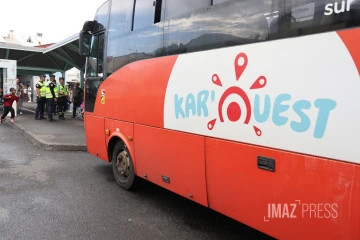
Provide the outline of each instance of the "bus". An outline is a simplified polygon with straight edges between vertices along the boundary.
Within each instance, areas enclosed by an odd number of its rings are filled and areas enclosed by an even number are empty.
[[[111,163],[116,181],[125,190],[131,190],[140,178],[144,179],[278,239],[360,239],[360,141],[356,138],[360,133],[360,107],[357,92],[360,88],[360,0],[136,0],[109,0],[97,10],[94,20],[85,22],[79,36],[80,54],[86,57],[85,102],[85,129],[88,152],[102,160]]]

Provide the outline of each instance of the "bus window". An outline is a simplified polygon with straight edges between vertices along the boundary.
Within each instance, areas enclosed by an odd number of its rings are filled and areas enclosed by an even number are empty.
[[[166,22],[165,29],[165,45],[167,54],[178,54],[190,52],[200,51],[230,46],[239,45],[274,39],[276,34],[278,34],[277,21],[279,10],[279,0],[232,0],[219,4],[213,5],[209,10],[205,7],[201,10],[193,12],[190,18],[184,15],[180,17],[173,18]],[[180,3],[176,0],[167,0],[171,4],[173,2],[175,6]],[[179,13],[180,6],[178,6],[175,15]],[[166,7],[170,6],[167,3]],[[166,12],[170,11],[167,8]]]
[[[163,47],[163,36],[162,5],[163,1],[159,0],[154,1],[142,0],[135,0],[135,10],[134,7],[134,0],[120,0],[118,1],[112,1],[112,7],[110,15],[110,25],[107,43],[107,72],[108,76],[124,66],[135,61],[147,59],[161,56]],[[131,25],[133,25],[133,30],[132,32]],[[135,15],[133,16],[133,11]]]
[[[95,21],[98,23],[95,25],[95,29],[94,32],[107,28],[108,19],[109,7],[109,1],[108,1],[104,3],[98,10],[95,17]]]
[[[104,68],[103,70],[104,62],[104,42],[105,44],[104,38],[104,34],[101,34],[97,37],[99,37],[98,54],[97,72],[97,76],[100,77],[104,77],[103,72],[104,74]]]
[[[209,1],[207,0],[195,0],[197,1],[191,0],[180,0],[182,1],[176,0],[166,0],[166,6],[165,19],[168,20],[177,17],[185,15],[191,15],[192,12],[202,9],[206,9],[208,7]]]
[[[98,36],[93,36],[91,46],[90,57],[88,58],[87,73],[87,77],[97,77],[97,73],[98,57]]]
[[[103,73],[104,55],[104,34],[102,33],[103,34],[95,35],[93,36],[91,46],[90,56],[88,59],[88,63],[87,76],[90,77],[103,77]]]
[[[144,28],[154,24],[155,14],[155,9],[156,5],[154,7],[154,2],[156,3],[156,1],[142,0],[136,0],[135,6],[134,25],[134,31],[138,29]]]
[[[284,36],[287,37],[298,36],[342,29],[356,26],[360,26],[360,0],[287,0],[285,6],[285,16],[286,16]]]
[[[118,35],[131,31],[132,21],[134,2],[134,0],[118,0],[116,1],[112,1],[111,6],[110,16],[109,27],[109,36],[120,36]]]
[[[113,73],[123,64],[124,64],[122,60],[120,60],[119,56],[123,55],[124,48],[127,44],[127,40],[125,37],[125,35],[131,32],[133,12],[134,8],[134,0],[119,0],[115,1],[112,1],[111,6],[109,26],[108,34],[107,55],[107,77]]]
[[[103,80],[103,76],[104,50],[104,33],[97,35],[93,36],[91,47],[90,56],[88,59],[87,68],[87,74],[85,94],[85,112],[93,112],[95,104],[98,88]]]

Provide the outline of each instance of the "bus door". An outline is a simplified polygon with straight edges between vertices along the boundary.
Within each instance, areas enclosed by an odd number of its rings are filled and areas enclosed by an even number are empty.
[[[105,122],[104,117],[96,116],[95,106],[97,101],[102,101],[97,97],[101,98],[98,92],[100,86],[104,79],[104,48],[105,38],[104,32],[102,32],[93,35],[92,38],[90,48],[90,55],[87,59],[86,79],[85,88],[85,122],[87,145],[89,150],[95,151],[90,153],[103,159],[107,159],[107,153],[105,141],[105,132],[104,134]]]
[[[97,35],[93,35],[90,50],[90,55],[87,59],[86,79],[85,94],[85,112],[92,113],[94,112],[96,100],[97,95],[99,86],[103,82],[104,78],[104,33],[102,33]]]

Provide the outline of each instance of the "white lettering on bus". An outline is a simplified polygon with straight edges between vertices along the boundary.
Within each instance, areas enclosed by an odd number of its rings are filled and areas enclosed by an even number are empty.
[[[356,0],[346,0],[348,1],[343,0],[341,3],[341,7],[339,10],[339,6],[340,4],[338,2],[334,3],[330,3],[325,6],[325,15],[331,15],[335,12],[337,14],[342,13],[348,11],[350,11],[351,5],[351,3],[355,1]]]
[[[295,216],[295,212],[297,205],[294,203],[290,204],[268,204],[268,219],[273,218],[297,218],[296,214]]]

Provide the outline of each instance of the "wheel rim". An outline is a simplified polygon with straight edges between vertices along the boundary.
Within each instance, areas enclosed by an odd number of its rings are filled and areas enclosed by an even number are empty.
[[[130,161],[129,156],[127,152],[123,150],[123,151],[119,153],[116,159],[116,169],[119,174],[119,180],[122,182],[126,182],[130,174]]]

